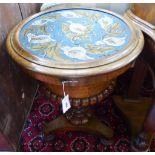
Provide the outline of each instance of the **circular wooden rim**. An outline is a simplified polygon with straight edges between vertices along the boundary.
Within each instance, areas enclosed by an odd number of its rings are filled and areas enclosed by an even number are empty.
[[[89,68],[75,69],[66,69],[62,68],[49,67],[32,62],[31,62],[18,54],[11,41],[12,41],[12,37],[14,33],[14,30],[19,26],[17,25],[10,33],[7,38],[6,42],[7,50],[10,56],[20,65],[26,69],[43,74],[61,77],[79,77],[90,76],[107,73],[107,72],[111,72],[129,64],[130,63],[139,55],[142,50],[144,43],[144,38],[142,32],[138,29],[136,29],[137,36],[138,40],[138,44],[137,45],[127,56],[122,58],[117,61],[112,62],[112,63],[96,67]]]
[[[124,21],[128,26],[132,34],[131,38],[128,45],[117,54],[114,55],[104,59],[103,58],[94,60],[92,60],[85,62],[79,62],[73,63],[75,62],[67,63],[65,61],[65,63],[57,61],[52,60],[48,60],[32,55],[21,46],[19,39],[19,34],[23,26],[31,20],[43,14],[45,14],[49,12],[51,12],[50,10],[39,13],[27,18],[18,25],[14,31],[11,38],[11,43],[14,50],[20,56],[26,59],[27,60],[31,63],[36,63],[34,64],[42,65],[48,67],[58,68],[63,69],[70,69],[89,68],[106,65],[118,60],[126,56],[132,52],[137,45],[138,43],[138,41],[135,30],[133,27],[133,25],[124,18],[121,16],[115,13],[102,9],[86,8],[82,8],[78,7],[80,8],[68,8],[52,10],[53,11],[56,11],[68,9],[86,9],[100,11],[105,12],[112,15],[117,17]]]

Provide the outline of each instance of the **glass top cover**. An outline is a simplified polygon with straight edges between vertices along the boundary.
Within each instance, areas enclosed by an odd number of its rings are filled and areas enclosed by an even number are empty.
[[[22,47],[23,48],[32,55],[41,58],[51,60],[67,62],[82,62],[94,60],[99,59],[105,59],[109,57],[117,54],[121,51],[126,48],[129,43],[131,39],[131,31],[128,25],[120,18],[116,16],[106,12],[97,10],[89,9],[78,9],[66,9],[48,12],[40,15],[28,21],[21,29],[19,33],[19,40]]]

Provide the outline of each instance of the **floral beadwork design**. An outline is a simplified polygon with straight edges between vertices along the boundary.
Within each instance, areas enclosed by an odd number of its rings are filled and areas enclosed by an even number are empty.
[[[109,13],[102,11],[95,10],[91,9],[75,9],[68,9],[53,11],[43,14],[32,19],[23,26],[20,31],[19,35],[19,39],[23,48],[31,54],[41,58],[58,61],[71,62],[76,62],[89,61],[102,58],[103,59],[116,54],[127,46],[131,38],[131,31],[127,24],[120,18]]]

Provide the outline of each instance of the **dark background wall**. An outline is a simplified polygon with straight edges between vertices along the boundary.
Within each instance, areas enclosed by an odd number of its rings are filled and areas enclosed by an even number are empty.
[[[31,107],[33,100],[34,96],[38,86],[37,81],[35,81],[23,73],[21,69],[10,58],[7,53],[5,47],[5,40],[7,35],[12,28],[20,21],[28,16],[29,16],[37,12],[39,12],[40,4],[25,4],[12,3],[8,4],[0,4],[0,151],[4,150],[8,150],[13,151],[17,150],[20,137],[26,117]]]

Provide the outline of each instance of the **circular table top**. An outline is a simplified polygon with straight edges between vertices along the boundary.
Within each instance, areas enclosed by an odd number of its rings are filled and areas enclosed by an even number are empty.
[[[50,68],[67,69],[82,69],[93,68],[103,66],[118,61],[124,57],[128,56],[136,47],[139,41],[138,34],[132,25],[132,24],[122,17],[112,12],[105,10],[86,8],[73,8],[69,9],[64,9],[52,11],[47,11],[36,14],[26,19],[17,25],[14,29],[10,34],[9,39],[9,43],[11,46],[10,50],[14,51],[18,56],[22,57],[26,61],[32,65],[30,66],[36,65],[45,66]]]
[[[128,45],[131,39],[131,31],[127,24],[121,19],[116,16],[103,12],[94,10],[80,9],[73,9],[71,10],[63,10],[51,12],[44,14],[33,19],[26,23],[21,29],[19,35],[19,40],[23,48],[31,54],[37,57],[49,60],[53,60],[63,62],[85,62],[93,60],[101,59],[105,59],[118,54]]]

